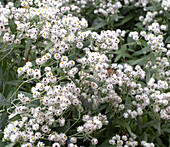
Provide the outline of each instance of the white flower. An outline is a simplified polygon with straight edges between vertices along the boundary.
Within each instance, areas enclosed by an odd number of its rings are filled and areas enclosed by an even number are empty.
[[[97,145],[98,143],[98,142],[97,138],[93,138],[91,141],[92,145]]]
[[[24,72],[23,68],[21,66],[20,69],[19,67],[17,71],[19,75],[22,75]]]
[[[51,146],[54,147],[60,147],[60,144],[59,143],[55,143]]]
[[[84,130],[83,126],[79,126],[77,129],[77,132],[81,133],[82,131],[83,133],[83,128]]]
[[[33,130],[38,130],[39,128],[39,124],[33,124],[32,126]]]
[[[81,49],[83,46],[82,42],[78,42],[76,46],[77,48]]]
[[[77,138],[75,137],[71,137],[70,140],[70,142],[75,143],[77,142]]]
[[[37,147],[45,147],[45,144],[44,143],[39,141],[37,144]]]
[[[61,56],[59,53],[55,53],[57,54],[54,54],[54,58],[57,60],[58,60],[62,57]]]
[[[61,61],[64,62],[68,62],[68,57],[66,56],[62,56]]]

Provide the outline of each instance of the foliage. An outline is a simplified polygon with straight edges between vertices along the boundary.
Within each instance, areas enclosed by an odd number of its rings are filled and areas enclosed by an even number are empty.
[[[0,146],[11,147],[51,146],[55,147],[62,146],[97,146],[101,147],[108,146],[147,146],[165,147],[170,144],[170,126],[169,119],[170,117],[169,94],[170,71],[169,67],[170,57],[169,15],[170,7],[168,0],[160,0],[132,1],[126,0],[122,1],[100,0],[24,0],[3,0],[0,5],[0,89]]]

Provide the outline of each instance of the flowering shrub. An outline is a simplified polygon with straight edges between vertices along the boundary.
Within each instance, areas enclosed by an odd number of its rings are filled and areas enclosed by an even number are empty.
[[[101,147],[105,146],[130,147],[140,146],[149,147],[165,147],[169,145],[170,141],[169,131],[170,107],[169,103],[170,99],[169,85],[170,81],[170,68],[169,70],[170,56],[169,16],[170,5],[168,0],[156,0],[152,1],[148,0],[139,1],[135,0],[113,1],[109,0],[105,1],[101,0],[97,1],[93,0],[18,0],[20,1],[9,2],[3,1],[0,5],[0,14],[1,18],[0,23],[1,46],[0,73],[0,118],[0,146],[9,147],[17,146],[26,147],[46,147],[50,146],[55,147],[66,146],[70,147],[97,146]]]

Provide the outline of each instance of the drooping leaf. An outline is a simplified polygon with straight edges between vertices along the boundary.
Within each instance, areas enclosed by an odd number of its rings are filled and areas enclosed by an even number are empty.
[[[148,47],[146,47],[140,50],[135,52],[132,56],[142,55],[147,53],[151,51],[152,50]]]
[[[22,117],[18,114],[16,115],[14,115],[11,119],[10,117],[9,121],[13,121],[18,120]]]
[[[4,96],[0,93],[0,107],[3,106],[9,106],[11,104],[9,103],[8,103]]]
[[[144,65],[147,61],[147,57],[142,57],[142,58],[135,60],[130,60],[127,62],[131,65],[137,65],[135,64]]]
[[[5,126],[7,122],[8,116],[7,112],[3,112],[1,116],[0,123],[0,129],[1,129]]]
[[[10,143],[4,147],[12,147],[17,143],[15,142],[11,143]]]
[[[14,34],[15,34],[17,30],[16,31],[17,26],[14,22],[13,20],[9,19],[8,22],[8,24],[13,35]]]
[[[25,49],[24,57],[27,59],[28,53],[29,55],[30,48],[32,44],[32,40],[30,38],[26,44]]]

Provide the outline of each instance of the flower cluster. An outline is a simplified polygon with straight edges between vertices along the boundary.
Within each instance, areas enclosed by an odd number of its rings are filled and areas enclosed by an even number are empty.
[[[77,132],[81,133],[90,134],[97,130],[101,129],[103,125],[107,125],[108,124],[107,117],[104,115],[99,114],[98,116],[91,117],[88,115],[84,115],[82,119],[82,120],[85,122],[83,126],[79,126],[77,129]],[[93,140],[92,141],[93,143]]]
[[[22,147],[43,147],[47,146],[58,147],[62,146],[75,147],[82,145],[88,146],[101,144],[103,140],[111,145],[121,147],[135,146],[154,147],[155,140],[144,137],[141,131],[149,132],[153,132],[152,126],[146,127],[151,123],[159,120],[159,125],[155,124],[153,128],[158,129],[156,138],[165,130],[170,118],[170,108],[169,104],[170,98],[169,88],[170,80],[170,73],[169,66],[170,62],[169,39],[167,38],[168,25],[166,21],[168,11],[170,6],[167,0],[156,0],[152,1],[146,0],[138,1],[130,0],[118,1],[72,0],[20,0],[20,6],[14,8],[14,3],[10,2],[4,6],[0,3],[0,32],[5,50],[1,50],[8,53],[2,59],[6,58],[10,54],[14,59],[22,55],[22,62],[17,70],[18,78],[23,81],[17,90],[27,83],[27,92],[24,92],[25,86],[19,93],[15,92],[9,99],[12,103],[7,110],[9,114],[9,121],[6,125],[3,131],[3,142],[13,142]],[[132,20],[131,15],[126,20],[121,16],[130,12],[133,7],[138,7],[141,11],[138,24],[127,30],[126,25],[127,20]],[[104,27],[96,31],[94,23],[108,17],[104,24],[98,23]],[[105,137],[102,141],[102,132],[106,134],[110,128],[115,128],[108,136],[114,136],[108,141]],[[88,20],[88,15],[87,11],[92,12],[94,16],[99,16],[94,21]],[[17,57],[13,56],[13,49],[20,48]],[[152,2],[158,11],[151,9]],[[123,19],[117,24],[113,21]],[[116,25],[124,26],[120,30]],[[17,93],[17,99],[11,100],[12,99]],[[113,23],[111,28],[107,22]],[[160,16],[166,12],[164,18]],[[8,52],[9,47],[13,48]],[[138,21],[138,16],[134,21]],[[88,24],[93,27],[88,28]],[[128,131],[131,135],[126,135]],[[150,120],[154,117],[154,121]]]
[[[137,141],[135,141],[136,137],[136,136],[135,134],[131,134],[131,135],[130,137],[126,135],[120,136],[121,135],[116,135],[112,137],[113,138],[109,140],[109,144],[113,145],[114,146],[116,145],[118,147],[134,147],[139,145]],[[145,141],[141,141],[141,145],[144,147],[153,147],[156,146],[152,143],[148,143]]]

